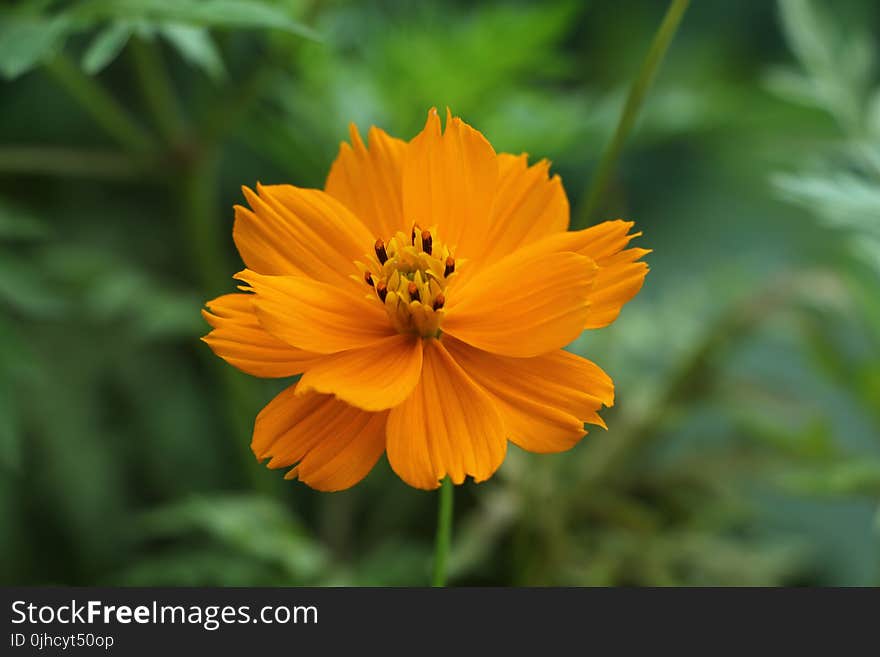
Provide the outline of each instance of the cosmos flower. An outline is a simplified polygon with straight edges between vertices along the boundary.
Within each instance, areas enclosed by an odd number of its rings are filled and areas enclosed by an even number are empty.
[[[286,474],[320,490],[344,490],[362,479],[385,452],[392,469],[410,486],[433,490],[447,476],[458,485],[469,476],[478,482],[488,479],[503,462],[509,441],[531,452],[556,452],[572,448],[585,434],[584,423],[605,426],[597,411],[614,403],[612,379],[594,363],[562,349],[584,330],[608,326],[640,288],[649,267],[639,259],[649,251],[630,247],[632,222],[612,221],[569,233],[569,205],[559,177],[550,175],[547,160],[528,166],[526,155],[497,154],[482,134],[449,113],[443,130],[436,110],[430,111],[424,130],[408,143],[373,127],[366,145],[352,125],[350,145],[343,143],[323,190],[264,184],[243,191],[250,208],[236,206],[233,238],[247,268],[237,275],[243,291],[209,301],[204,316],[214,329],[203,339],[225,361],[256,377],[302,376],[258,413],[251,448],[271,468],[293,468]]]

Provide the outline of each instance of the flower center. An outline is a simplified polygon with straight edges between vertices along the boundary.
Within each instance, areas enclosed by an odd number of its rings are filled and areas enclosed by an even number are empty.
[[[384,306],[392,324],[399,333],[413,333],[426,337],[438,337],[446,301],[445,292],[449,279],[455,272],[455,261],[448,247],[434,237],[435,231],[423,230],[415,224],[409,236],[400,230],[387,242],[377,238],[373,253],[367,256],[367,264],[357,263],[362,270],[365,283],[373,288],[373,293]]]

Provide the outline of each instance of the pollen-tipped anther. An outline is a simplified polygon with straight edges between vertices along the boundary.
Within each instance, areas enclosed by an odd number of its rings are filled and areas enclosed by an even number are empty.
[[[388,259],[388,257],[383,240],[377,239],[374,246],[376,255],[380,263],[380,264],[384,264]]]
[[[371,253],[357,263],[364,281],[374,289],[376,297],[382,304],[394,329],[405,335],[415,334],[425,338],[438,338],[445,313],[440,311],[446,304],[447,277],[454,271],[455,265],[451,252],[436,229],[426,230],[413,221],[410,231],[400,230],[385,241],[377,239],[374,245],[375,254]]]
[[[420,296],[418,287],[415,282],[410,282],[407,289],[411,300],[414,301],[420,301]]]

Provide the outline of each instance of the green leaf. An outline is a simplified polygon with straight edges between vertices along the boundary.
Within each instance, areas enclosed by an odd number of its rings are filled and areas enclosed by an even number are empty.
[[[10,324],[0,321],[0,369],[5,376],[0,377],[0,468],[18,469],[21,465],[22,453],[20,418],[22,411],[16,393],[21,384],[22,380],[32,375],[36,365],[34,356]]]
[[[21,464],[21,448],[17,414],[12,390],[5,390],[2,380],[0,382],[0,467],[12,469],[18,469]]]
[[[814,70],[829,68],[835,60],[834,47],[836,36],[833,30],[834,21],[830,21],[808,0],[779,0],[780,17],[787,41],[798,58],[809,68]]]
[[[95,0],[85,3],[77,9],[77,16],[84,19],[121,18],[133,20],[140,19],[158,22],[184,23],[196,26],[213,27],[278,29],[311,40],[320,41],[319,35],[315,31],[294,19],[290,11],[270,3],[257,0]]]
[[[272,565],[292,581],[297,582],[307,581],[317,575],[325,565],[326,559],[324,552],[303,530],[296,518],[276,500],[254,495],[214,495],[210,496],[196,496],[149,512],[142,517],[140,525],[145,538],[183,539],[194,533],[207,538],[215,545],[233,550],[244,558]]]
[[[868,103],[866,121],[868,130],[877,138],[880,138],[880,89],[875,89]]]
[[[9,79],[13,79],[29,71],[57,51],[73,28],[72,21],[64,14],[52,18],[37,16],[7,16],[0,28],[0,74]]]
[[[880,494],[880,461],[874,460],[855,459],[848,461],[826,465],[813,471],[802,472],[792,472],[782,478],[783,483],[797,490],[813,494],[836,495],[856,495],[860,494],[874,496]]]
[[[144,340],[196,336],[205,328],[198,312],[192,310],[200,305],[199,296],[192,292],[167,288],[141,270],[97,249],[75,245],[54,245],[38,252],[37,272],[63,290],[68,298],[75,296],[78,312],[83,319],[101,324],[117,322],[126,327],[128,334]],[[0,296],[4,291],[4,283],[0,280]],[[28,300],[27,295],[21,295],[20,303]],[[0,275],[6,264],[0,260]]]
[[[49,236],[49,229],[47,225],[26,210],[0,200],[0,240],[10,239],[19,240],[39,240]]]
[[[27,316],[37,318],[47,318],[57,316],[66,306],[65,301],[43,272],[28,259],[5,252],[0,252],[0,301],[7,304]]]
[[[880,238],[880,184],[846,173],[837,172],[825,175],[801,176],[782,175],[775,178],[774,182],[786,198],[801,205],[824,218],[828,224],[852,229]]]
[[[844,24],[821,3],[808,0],[779,0],[780,18],[787,42],[808,76],[803,80],[811,86],[811,90],[800,89],[801,95],[812,96],[823,107],[845,125],[850,126],[858,124],[869,85],[874,57],[874,49],[868,32],[862,24]]]
[[[823,98],[818,95],[813,79],[803,73],[785,68],[772,68],[764,75],[764,84],[772,93],[789,102],[813,107],[824,108],[825,102]]]
[[[176,23],[171,23],[161,27],[160,32],[175,48],[181,56],[190,63],[204,71],[211,78],[216,81],[222,80],[227,73],[219,50],[209,33],[205,28]]]
[[[82,68],[88,73],[92,75],[96,74],[102,70],[118,56],[130,38],[132,33],[131,25],[124,22],[118,22],[110,25],[97,35],[85,53],[82,60]]]

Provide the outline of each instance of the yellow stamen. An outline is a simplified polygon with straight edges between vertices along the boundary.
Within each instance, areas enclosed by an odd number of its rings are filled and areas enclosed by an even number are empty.
[[[375,288],[375,296],[383,305],[394,328],[401,333],[412,333],[426,337],[439,337],[446,301],[445,291],[450,277],[454,272],[454,260],[448,247],[436,238],[436,230],[423,230],[415,223],[409,235],[399,232],[387,241],[377,239],[374,246],[374,253],[367,256],[364,264],[357,263],[364,272],[364,281]]]

